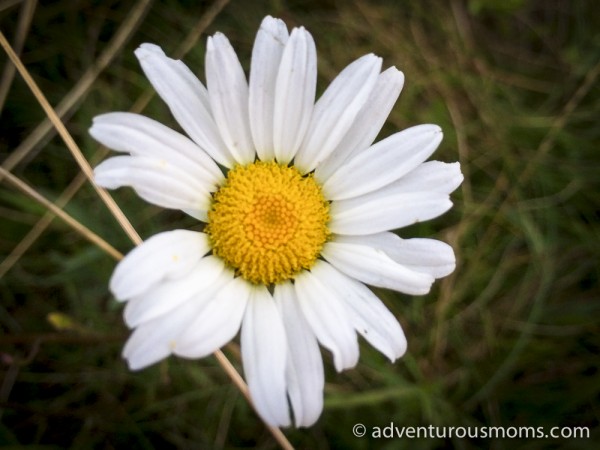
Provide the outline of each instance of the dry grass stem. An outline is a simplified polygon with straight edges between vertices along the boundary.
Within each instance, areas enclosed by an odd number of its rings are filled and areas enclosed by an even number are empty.
[[[132,7],[131,12],[115,33],[106,47],[92,66],[88,68],[77,82],[55,108],[56,114],[61,118],[71,112],[93,85],[98,77],[109,65],[119,53],[141,23],[152,0],[141,0]],[[2,167],[10,171],[21,161],[30,154],[37,145],[44,139],[50,136],[55,128],[51,120],[47,118],[40,123],[2,163]],[[6,67],[15,68],[14,64]]]
[[[83,237],[93,243],[112,257],[118,260],[122,259],[123,255],[102,238],[68,214],[62,209],[41,195],[34,189],[14,175],[0,167],[0,173],[6,181],[31,198],[42,205],[79,233]],[[6,262],[6,260],[0,264],[0,273],[5,273],[3,267]]]
[[[15,53],[2,32],[0,32],[0,45],[3,47],[10,59],[17,69],[58,132],[80,168],[92,185],[101,199],[107,206],[122,228],[131,240],[138,244],[142,242],[140,237],[124,214],[109,194],[103,189],[96,185],[93,179],[93,171],[76,143],[60,119],[23,64]]]
[[[0,278],[2,278],[19,260],[35,242],[52,222],[56,215],[49,211],[38,220],[25,236],[13,249],[10,253],[0,264]],[[55,205],[62,210],[78,191],[86,180],[85,176],[80,171],[69,185],[56,200]],[[5,169],[1,167],[0,173],[6,173]]]
[[[13,46],[16,54],[20,54],[22,50],[33,16],[37,2],[36,0],[27,0],[23,3],[19,18],[19,20]],[[7,64],[2,74],[0,81],[0,114],[1,114],[15,74],[15,66],[11,64]]]

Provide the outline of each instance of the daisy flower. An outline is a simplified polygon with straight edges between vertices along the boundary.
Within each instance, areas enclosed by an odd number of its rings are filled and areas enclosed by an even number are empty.
[[[208,38],[206,57],[206,88],[182,61],[170,59],[157,45],[142,44],[135,52],[142,69],[188,137],[151,119],[121,111],[97,116],[89,132],[97,141],[125,155],[109,158],[94,169],[96,182],[109,189],[131,186],[144,200],[162,207],[181,210],[205,224],[203,231],[175,230],[154,235],[129,253],[116,267],[109,286],[117,300],[127,302],[123,317],[133,331],[122,353],[132,370],[142,369],[173,354],[187,359],[208,356],[240,333],[244,373],[256,410],[269,425],[308,427],[318,419],[323,407],[324,370],[319,344],[331,352],[337,372],[355,366],[359,357],[358,334],[393,362],[404,354],[407,344],[400,324],[367,285],[386,288],[412,295],[426,295],[435,279],[448,275],[456,268],[452,247],[434,239],[402,239],[389,231],[439,216],[452,206],[449,195],[463,180],[458,163],[425,162],[442,140],[442,130],[436,125],[419,125],[397,133],[373,144],[402,88],[405,77],[394,66],[382,72],[382,59],[370,53],[347,65],[315,103],[317,60],[313,36],[302,27],[288,31],[281,19],[264,18],[253,46],[249,82],[229,41],[220,32]]]

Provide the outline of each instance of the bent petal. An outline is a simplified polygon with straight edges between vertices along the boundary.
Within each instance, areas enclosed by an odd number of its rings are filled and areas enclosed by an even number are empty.
[[[304,140],[295,158],[295,164],[300,171],[304,173],[310,172],[321,162],[327,158],[338,145],[353,123],[357,115],[365,103],[376,81],[381,68],[381,59],[372,54],[368,54],[358,59],[345,68],[333,81],[314,106],[312,118]]]
[[[166,208],[173,209],[201,211],[206,212],[210,206],[211,198],[209,190],[198,180],[185,171],[165,160],[138,156],[117,156],[105,160],[94,169],[94,178],[97,184],[109,189],[114,189],[125,186],[133,187],[138,195],[150,203]]]
[[[227,147],[237,163],[246,164],[253,162],[255,157],[254,145],[250,131],[248,98],[249,94],[249,89],[244,72],[235,52],[228,40],[223,34],[217,33],[208,39],[206,57],[206,73],[209,99],[215,121]]]
[[[135,330],[127,342],[123,350],[123,356],[127,361],[131,370],[138,370],[148,366],[170,355],[177,346],[177,341],[179,337],[190,325],[213,295],[224,283],[226,275],[222,273],[214,283],[207,290],[196,293],[194,297],[183,303],[166,314],[144,323]]]
[[[321,255],[337,269],[349,276],[372,286],[382,287],[413,295],[423,295],[429,292],[431,286],[434,281],[434,277],[428,274],[413,271],[397,263],[383,252],[367,245],[354,244],[333,241],[325,244]]]
[[[327,281],[328,285],[336,291],[345,303],[353,326],[370,344],[386,356],[393,362],[405,353],[407,345],[406,339],[401,327],[397,320],[376,295],[371,292],[365,285],[343,274],[329,264],[325,263],[318,266],[319,276]]]
[[[246,379],[256,410],[265,422],[273,426],[289,426],[290,420],[286,390],[286,383],[285,376],[287,353],[287,342],[285,330],[277,307],[271,295],[264,286],[253,286],[251,292],[245,312],[241,332],[241,346],[243,366]]]
[[[424,161],[435,151],[442,139],[443,135],[441,129],[436,125],[419,125],[395,134],[375,144],[370,148],[358,154],[335,171],[323,185],[324,195],[328,200],[341,200],[359,196],[379,189],[397,180],[411,171]]]
[[[288,355],[286,367],[286,379],[289,398],[293,410],[295,427],[308,427],[315,423],[322,411],[323,405],[324,374],[323,363],[316,338],[303,315],[293,286],[289,281],[275,286],[274,298],[282,317],[286,332],[288,347]]]
[[[275,98],[275,86],[282,55],[288,38],[288,32],[285,23],[281,20],[267,16],[263,20],[256,37],[252,53],[252,61],[249,79],[249,112],[250,126],[255,147],[260,160],[266,161],[274,159],[273,130]]]
[[[207,234],[185,230],[176,230],[157,234],[148,239],[128,253],[117,265],[110,281],[110,289],[117,300],[123,301],[144,293],[164,279],[175,279],[184,275],[191,270],[210,249]]]
[[[295,279],[295,289],[303,315],[320,343],[333,353],[335,367],[338,372],[356,365],[359,355],[359,349],[356,334],[348,316],[346,309],[340,298],[338,293],[331,289],[327,280],[318,277],[318,268],[323,262],[317,261],[310,272],[306,271],[299,274]]]
[[[205,256],[189,272],[182,276],[173,280],[165,280],[160,284],[145,292],[130,299],[127,303],[124,313],[125,321],[130,328],[134,328],[143,323],[167,313],[189,299],[210,287],[222,273],[224,269],[224,263],[219,259],[213,256]]]
[[[217,162],[227,167],[233,167],[234,159],[225,146],[212,115],[206,88],[182,61],[174,60],[167,57],[159,46],[152,44],[142,44],[135,52],[145,74],[161,98],[169,107],[174,117],[188,135]]]

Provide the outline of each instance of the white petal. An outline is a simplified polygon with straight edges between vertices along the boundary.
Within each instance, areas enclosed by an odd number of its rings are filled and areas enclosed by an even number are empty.
[[[441,141],[443,136],[441,129],[435,125],[419,125],[397,133],[375,144],[370,148],[358,154],[335,171],[323,185],[324,195],[329,200],[340,200],[354,197],[374,191],[393,182],[417,167],[433,153]]]
[[[143,156],[166,160],[187,172],[212,191],[224,178],[222,173],[214,161],[200,148],[188,138],[156,121],[137,114],[122,112],[115,112],[94,117],[93,125],[89,131],[94,138],[104,145],[116,151],[127,152],[134,156]]]
[[[334,202],[330,206],[330,214],[332,218],[328,226],[331,232],[339,234],[360,235],[371,234],[399,228],[435,218],[450,209],[452,205],[448,195],[432,192],[385,192],[384,189],[356,198]]]
[[[430,275],[413,271],[395,262],[382,251],[366,245],[352,244],[332,241],[325,244],[321,255],[336,268],[347,275],[372,286],[382,287],[413,295],[422,295],[428,293],[435,278]]]
[[[123,301],[143,293],[165,278],[170,278],[174,279],[184,275],[191,270],[210,249],[209,241],[206,234],[185,230],[176,230],[157,234],[148,239],[128,253],[125,257],[116,267],[110,281],[110,290],[118,300]]]
[[[328,158],[315,169],[315,177],[322,185],[338,167],[358,153],[367,149],[374,141],[384,124],[403,87],[405,75],[394,67],[390,67],[379,75],[376,83],[367,101],[355,119],[353,124],[337,147]]]
[[[442,194],[450,194],[460,185],[464,178],[460,169],[460,163],[447,163],[436,161],[428,161],[423,163],[407,174],[396,181],[386,186],[378,191],[381,193],[391,194],[397,192],[434,192]]]
[[[323,262],[318,260],[313,267],[313,273],[306,271],[297,276],[294,284],[300,306],[303,314],[320,343],[333,353],[335,367],[338,372],[355,366],[358,360],[359,352],[357,337],[349,318],[348,313],[337,292],[331,289],[327,279],[322,279],[317,276],[318,268]]]
[[[123,350],[123,356],[127,361],[131,370],[137,370],[148,366],[164,358],[172,353],[176,347],[179,336],[185,332],[215,293],[226,281],[227,275],[222,273],[208,289],[198,292],[192,297],[167,313],[140,325],[133,333],[127,342]]]
[[[208,222],[207,221],[207,211],[204,209],[197,209],[183,208],[182,211],[194,218],[200,221]]]
[[[454,271],[456,264],[454,252],[451,246],[443,242],[437,240],[422,238],[402,239],[394,233],[385,232],[363,236],[337,236],[335,241],[353,244],[367,245],[383,252],[393,260],[411,270],[428,274],[436,278],[440,278],[446,276]]]
[[[317,270],[321,273],[317,275],[322,279],[326,279],[330,287],[334,289],[344,301],[350,314],[350,319],[355,329],[374,347],[380,351],[393,362],[405,353],[407,345],[405,336],[400,325],[396,319],[376,295],[371,292],[365,285],[341,273],[329,264],[322,264]]]
[[[320,417],[323,405],[324,373],[323,364],[317,340],[304,317],[300,307],[293,286],[289,281],[275,286],[274,298],[283,319],[286,332],[288,347],[288,355],[286,369],[286,377],[288,393],[294,414],[295,427],[309,427]]]
[[[183,62],[166,57],[163,51],[158,46],[151,44],[142,44],[135,52],[144,72],[160,96],[170,108],[171,112],[177,121],[189,136],[216,161],[227,167],[231,167],[234,161],[220,136],[211,112],[206,89],[198,79]]]
[[[120,156],[106,159],[94,169],[94,177],[97,184],[106,188],[115,189],[124,186],[132,186],[140,197],[153,204],[166,208],[172,209],[206,211],[210,207],[211,197],[207,187],[185,171],[163,159],[132,156]]]
[[[350,199],[332,202],[330,213],[333,218],[329,225],[330,230],[339,234],[362,235],[376,233],[387,230],[400,228],[417,222],[431,219],[447,211],[452,205],[448,195],[459,186],[463,179],[459,163],[444,163],[436,161],[430,161],[422,164],[412,171],[398,180],[374,192]]]
[[[208,38],[206,58],[206,73],[209,98],[214,118],[227,147],[237,163],[246,164],[253,162],[255,158],[254,146],[249,126],[248,85],[242,67],[234,50],[225,36],[219,32]]]
[[[169,356],[171,352],[168,342],[171,338],[171,335],[176,333],[175,327],[181,326],[189,316],[188,308],[193,307],[193,302],[187,302],[183,305],[187,307],[174,310],[178,317],[169,317],[170,323],[161,321],[163,318],[156,319],[141,326],[134,330],[125,345],[121,356],[126,359],[130,370],[140,370],[161,360]]]
[[[180,356],[188,358],[199,358],[207,356],[231,341],[239,330],[251,290],[247,284],[242,278],[236,278],[231,280],[214,295],[184,333],[177,339],[173,352]]]
[[[255,40],[252,55],[252,60],[249,81],[249,117],[253,140],[259,158],[264,161],[274,159],[273,130],[273,123],[275,99],[275,86],[282,55],[288,38],[288,32],[284,21],[268,16],[264,18]]]
[[[253,286],[243,320],[241,335],[241,348],[244,371],[253,402],[259,414],[265,422],[273,426],[289,426],[290,420],[286,390],[285,373],[287,346],[285,330],[277,307],[271,295],[264,286]]]
[[[293,30],[282,57],[276,83],[274,113],[274,149],[278,162],[286,164],[292,160],[301,144],[308,128],[314,107],[317,77],[317,61],[315,44],[311,34],[302,27]]]
[[[310,172],[322,161],[327,158],[338,145],[353,123],[355,118],[365,103],[377,79],[381,66],[381,58],[371,54],[362,57],[350,64],[338,75],[316,103],[306,136],[296,156],[295,165],[303,172]]]
[[[152,289],[130,299],[125,307],[124,316],[125,321],[130,328],[134,328],[143,323],[167,313],[189,299],[210,287],[224,270],[224,264],[221,259],[213,256],[206,256],[197,263],[194,268],[183,276],[173,280],[164,280]]]

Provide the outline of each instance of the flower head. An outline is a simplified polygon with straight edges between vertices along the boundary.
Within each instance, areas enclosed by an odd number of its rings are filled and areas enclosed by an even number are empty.
[[[249,83],[228,38],[218,33],[207,40],[206,88],[182,62],[168,58],[157,45],[144,44],[135,51],[144,72],[189,138],[151,119],[131,113],[110,113],[96,117],[90,132],[99,142],[126,155],[109,158],[94,169],[97,183],[108,188],[131,186],[145,200],[166,208],[179,209],[205,223],[204,232],[177,230],[154,235],[129,253],[116,267],[109,286],[117,299],[126,302],[125,321],[134,330],[122,353],[133,370],[143,368],[173,354],[188,358],[203,358],[229,342],[240,331],[244,371],[255,406],[266,423],[285,427],[291,423],[290,405],[295,426],[310,426],[322,411],[324,378],[319,343],[331,352],[337,371],[356,366],[359,354],[357,332],[392,361],[405,354],[406,340],[397,320],[365,284],[415,295],[427,294],[434,280],[454,271],[455,255],[449,245],[432,239],[402,239],[389,231],[441,215],[452,206],[449,195],[463,181],[458,163],[425,162],[443,138],[439,126],[418,125],[372,144],[403,87],[404,75],[393,67],[381,72],[381,58],[369,53],[344,68],[315,104],[317,69],[315,45],[311,35],[301,26],[289,33],[283,21],[266,16],[259,29],[253,49]]]

